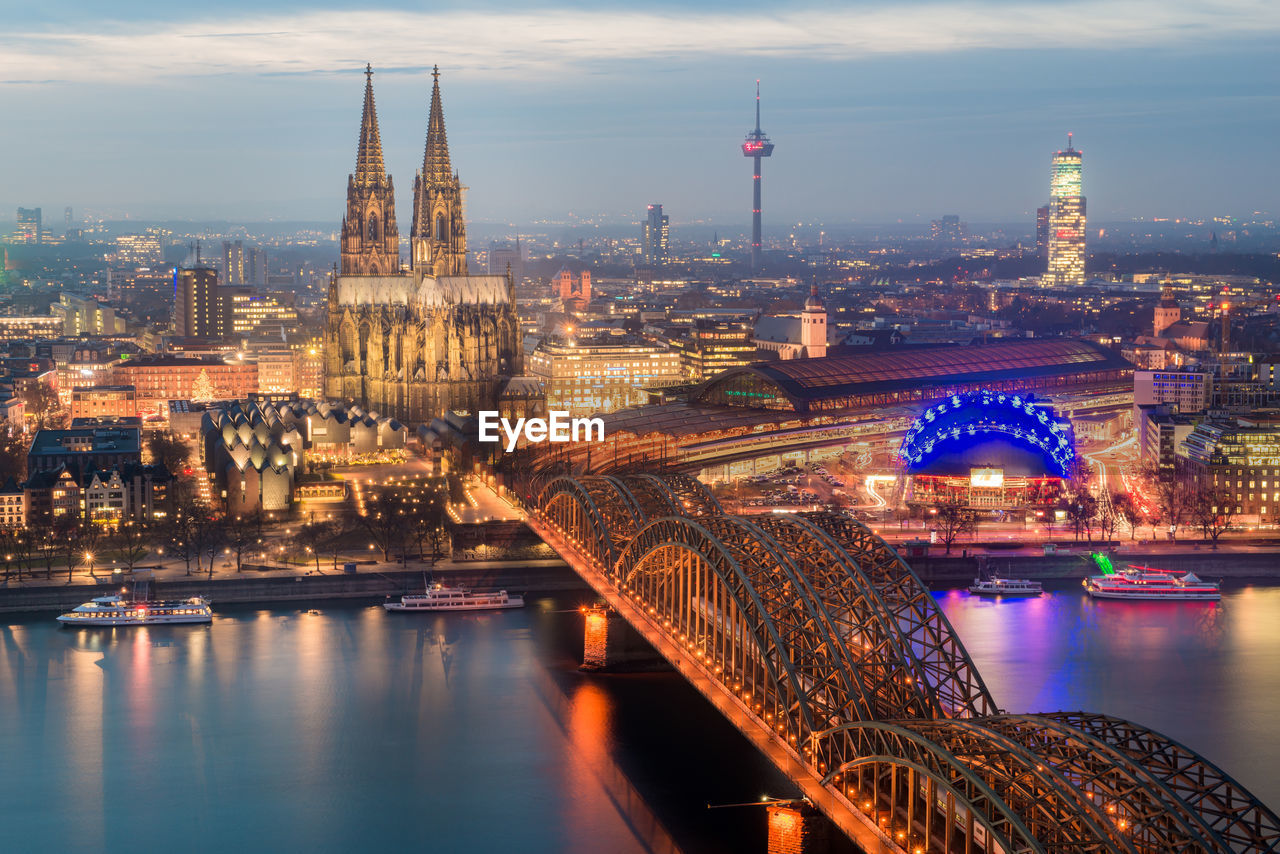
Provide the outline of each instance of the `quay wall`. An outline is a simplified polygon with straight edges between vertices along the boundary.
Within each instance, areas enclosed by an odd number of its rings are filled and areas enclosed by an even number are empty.
[[[197,595],[209,597],[216,609],[220,605],[356,598],[377,598],[422,589],[424,582],[423,570],[372,570],[362,567],[358,573],[292,574],[264,574],[248,571],[235,577],[217,576],[211,580],[200,576],[168,578],[150,581],[151,598],[177,599]],[[505,589],[512,593],[536,594],[590,589],[563,561],[542,560],[520,564],[436,566],[433,578],[451,586],[467,586],[478,590]],[[59,584],[39,581],[0,589],[0,612],[67,610],[95,596],[118,591],[115,585]]]
[[[1051,555],[1014,555],[984,554],[961,556],[933,556],[905,558],[925,582],[941,584],[967,584],[982,570],[1002,576],[1042,580],[1079,579],[1100,573],[1086,549],[1076,552]],[[1181,572],[1193,572],[1205,580],[1246,581],[1280,581],[1280,553],[1215,551],[1206,546],[1201,550],[1150,553],[1132,552],[1110,553],[1114,565],[1119,569],[1129,564],[1144,565]]]

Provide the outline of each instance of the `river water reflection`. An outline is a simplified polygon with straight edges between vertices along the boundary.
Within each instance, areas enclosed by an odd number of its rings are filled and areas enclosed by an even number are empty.
[[[764,851],[764,816],[759,808],[707,810],[707,806],[793,794],[786,782],[674,673],[593,676],[578,673],[582,625],[575,596],[534,599],[527,609],[493,614],[403,615],[365,604],[325,603],[309,608],[220,609],[213,626],[107,630],[61,629],[46,615],[8,619],[0,633],[0,851],[214,851],[741,852]],[[1000,704],[1013,711],[1087,708],[1137,720],[1200,750],[1271,804],[1280,803],[1280,724],[1280,587],[1230,591],[1219,604],[1094,603],[1075,586],[1031,600],[991,602],[951,590],[938,596]]]

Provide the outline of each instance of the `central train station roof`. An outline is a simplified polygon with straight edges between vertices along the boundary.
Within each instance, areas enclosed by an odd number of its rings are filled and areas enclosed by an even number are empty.
[[[792,411],[802,414],[829,413],[931,398],[979,388],[1033,389],[1045,392],[1079,390],[1123,381],[1134,367],[1117,353],[1098,343],[1080,339],[1025,340],[1018,338],[965,346],[913,347],[819,358],[763,362],[731,369],[707,381],[692,396],[692,404]]]

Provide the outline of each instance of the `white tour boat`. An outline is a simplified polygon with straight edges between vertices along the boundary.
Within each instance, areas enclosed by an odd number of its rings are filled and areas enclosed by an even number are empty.
[[[1084,579],[1083,583],[1090,596],[1097,598],[1156,600],[1220,600],[1220,582],[1203,581],[1192,572],[1184,574],[1171,570],[1163,570],[1131,565],[1126,569]]]
[[[504,590],[479,594],[466,588],[452,588],[436,583],[429,586],[424,593],[406,594],[400,597],[400,601],[387,601],[383,607],[389,611],[462,611],[519,608],[525,604],[521,595],[510,595]]]
[[[1042,586],[1040,582],[1026,579],[1008,579],[993,576],[989,579],[976,578],[968,588],[969,592],[978,595],[1019,596],[1038,596],[1042,594]]]
[[[209,600],[198,596],[182,600],[166,601],[132,601],[119,594],[97,597],[58,617],[59,622],[69,625],[98,626],[128,626],[174,624],[209,623],[213,620]]]

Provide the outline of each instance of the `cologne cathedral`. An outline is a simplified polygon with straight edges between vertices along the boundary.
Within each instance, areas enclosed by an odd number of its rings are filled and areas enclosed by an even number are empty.
[[[392,180],[385,168],[373,94],[371,69],[367,68],[363,110],[355,172],[348,177],[346,213],[342,221],[340,269],[330,283],[325,341],[325,397],[355,402],[366,410],[412,423],[428,422],[453,410],[494,409],[503,380],[520,372],[521,350],[513,283],[507,275],[468,276],[462,185],[450,161],[440,94],[438,68],[434,72],[423,166],[415,181],[408,269],[402,268]]]

